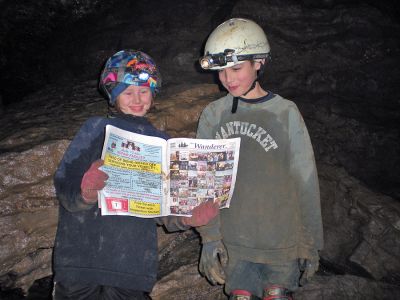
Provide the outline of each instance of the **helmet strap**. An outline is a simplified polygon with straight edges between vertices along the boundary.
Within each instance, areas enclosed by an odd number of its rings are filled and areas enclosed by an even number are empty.
[[[266,65],[261,62],[260,61],[261,66],[256,78],[253,82],[249,89],[241,96],[246,96],[248,93],[254,89],[259,78],[263,75],[265,66]],[[232,114],[236,113],[238,105],[238,97],[234,97],[233,99],[232,108],[231,110]]]
[[[250,87],[242,96],[246,96],[250,91],[254,89],[259,78],[263,75],[264,71],[264,66],[265,66],[260,60],[259,64],[260,62],[260,68],[258,72],[257,73],[256,79],[255,79]]]
[[[259,70],[258,71],[257,77],[258,79],[262,77],[264,75],[265,69],[265,63],[260,62],[261,65]]]
[[[249,89],[241,96],[246,96],[250,91],[254,89],[258,80],[258,78],[256,78],[253,82]]]
[[[234,97],[233,100],[231,112],[232,114],[236,113],[238,105],[238,97]]]

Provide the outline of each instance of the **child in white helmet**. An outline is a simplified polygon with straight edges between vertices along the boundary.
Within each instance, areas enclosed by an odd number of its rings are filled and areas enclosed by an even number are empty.
[[[166,139],[167,135],[153,127],[145,117],[153,102],[153,98],[161,86],[161,77],[153,60],[144,52],[132,50],[122,50],[110,57],[105,66],[100,78],[100,88],[106,93],[110,106],[115,106],[116,112],[111,118],[93,117],[86,121],[75,136],[67,150],[55,174],[54,181],[57,197],[60,203],[59,212],[59,221],[54,250],[54,275],[55,286],[53,296],[55,300],[70,299],[78,300],[83,299],[150,299],[146,296],[152,289],[156,281],[158,261],[156,224],[163,224],[170,230],[188,229],[192,226],[204,225],[217,214],[218,205],[208,202],[195,208],[192,217],[168,217],[157,219],[120,216],[102,216],[98,207],[98,191],[104,187],[109,176],[98,168],[104,163],[100,159],[104,139],[105,127],[108,124],[136,133],[160,137]]]
[[[270,56],[270,48],[266,35],[261,27],[251,20],[235,18],[224,22],[213,31],[206,42],[204,55],[199,61],[204,70],[217,70],[221,82],[228,92],[226,96],[209,104],[202,113],[198,125],[197,138],[241,138],[240,158],[234,193],[229,209],[220,210],[220,216],[207,225],[196,228],[202,237],[202,252],[200,262],[200,271],[213,283],[225,284],[225,292],[233,299],[292,299],[292,294],[299,285],[299,278],[306,279],[313,275],[318,268],[319,256],[318,252],[323,246],[323,234],[320,205],[319,185],[313,151],[308,133],[301,114],[294,103],[261,87],[258,81]]]

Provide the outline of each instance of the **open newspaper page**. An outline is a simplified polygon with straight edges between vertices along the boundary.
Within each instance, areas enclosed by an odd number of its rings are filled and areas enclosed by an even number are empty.
[[[192,209],[201,203],[210,200],[219,202],[220,208],[227,208],[229,207],[235,183],[239,157],[240,143],[240,138],[225,139],[217,140],[199,139],[175,138],[168,140],[168,160],[170,172],[169,191],[168,199],[171,215],[191,215]]]
[[[167,187],[165,178],[168,171],[168,166],[165,162],[166,156],[166,141],[161,138],[146,136],[123,130],[107,124],[102,156],[104,163],[101,169],[109,175],[106,186],[99,194],[99,205],[102,215],[126,215],[147,218],[169,215],[168,203],[163,198],[167,191]]]

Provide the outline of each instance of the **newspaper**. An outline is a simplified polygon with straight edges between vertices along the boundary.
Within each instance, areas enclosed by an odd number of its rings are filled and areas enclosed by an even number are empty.
[[[235,184],[239,156],[240,138],[224,139],[216,140],[208,139],[173,138],[166,141],[161,138],[142,135],[123,130],[107,124],[104,144],[101,158],[105,161],[101,169],[109,175],[105,188],[99,192],[99,205],[102,215],[123,215],[150,218],[170,215],[185,216],[190,216],[192,209],[201,203],[210,200],[218,202],[221,209],[229,207]]]

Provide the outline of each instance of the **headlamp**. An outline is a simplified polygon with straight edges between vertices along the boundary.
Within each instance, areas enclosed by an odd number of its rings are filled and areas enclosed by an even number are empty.
[[[209,69],[215,67],[222,67],[226,65],[227,63],[233,61],[229,58],[233,55],[234,50],[230,49],[225,49],[223,53],[211,54],[208,53],[200,59],[200,64],[203,69]]]
[[[148,78],[149,80],[150,75],[146,72],[140,72],[138,76],[138,78],[140,81],[147,82]]]
[[[222,67],[226,66],[228,62],[238,63],[239,61],[259,59],[269,59],[269,53],[245,54],[247,55],[238,55],[233,52],[236,50],[229,49],[225,49],[223,53],[211,54],[208,53],[204,56],[200,58],[199,62],[202,68],[206,70],[217,67]]]

